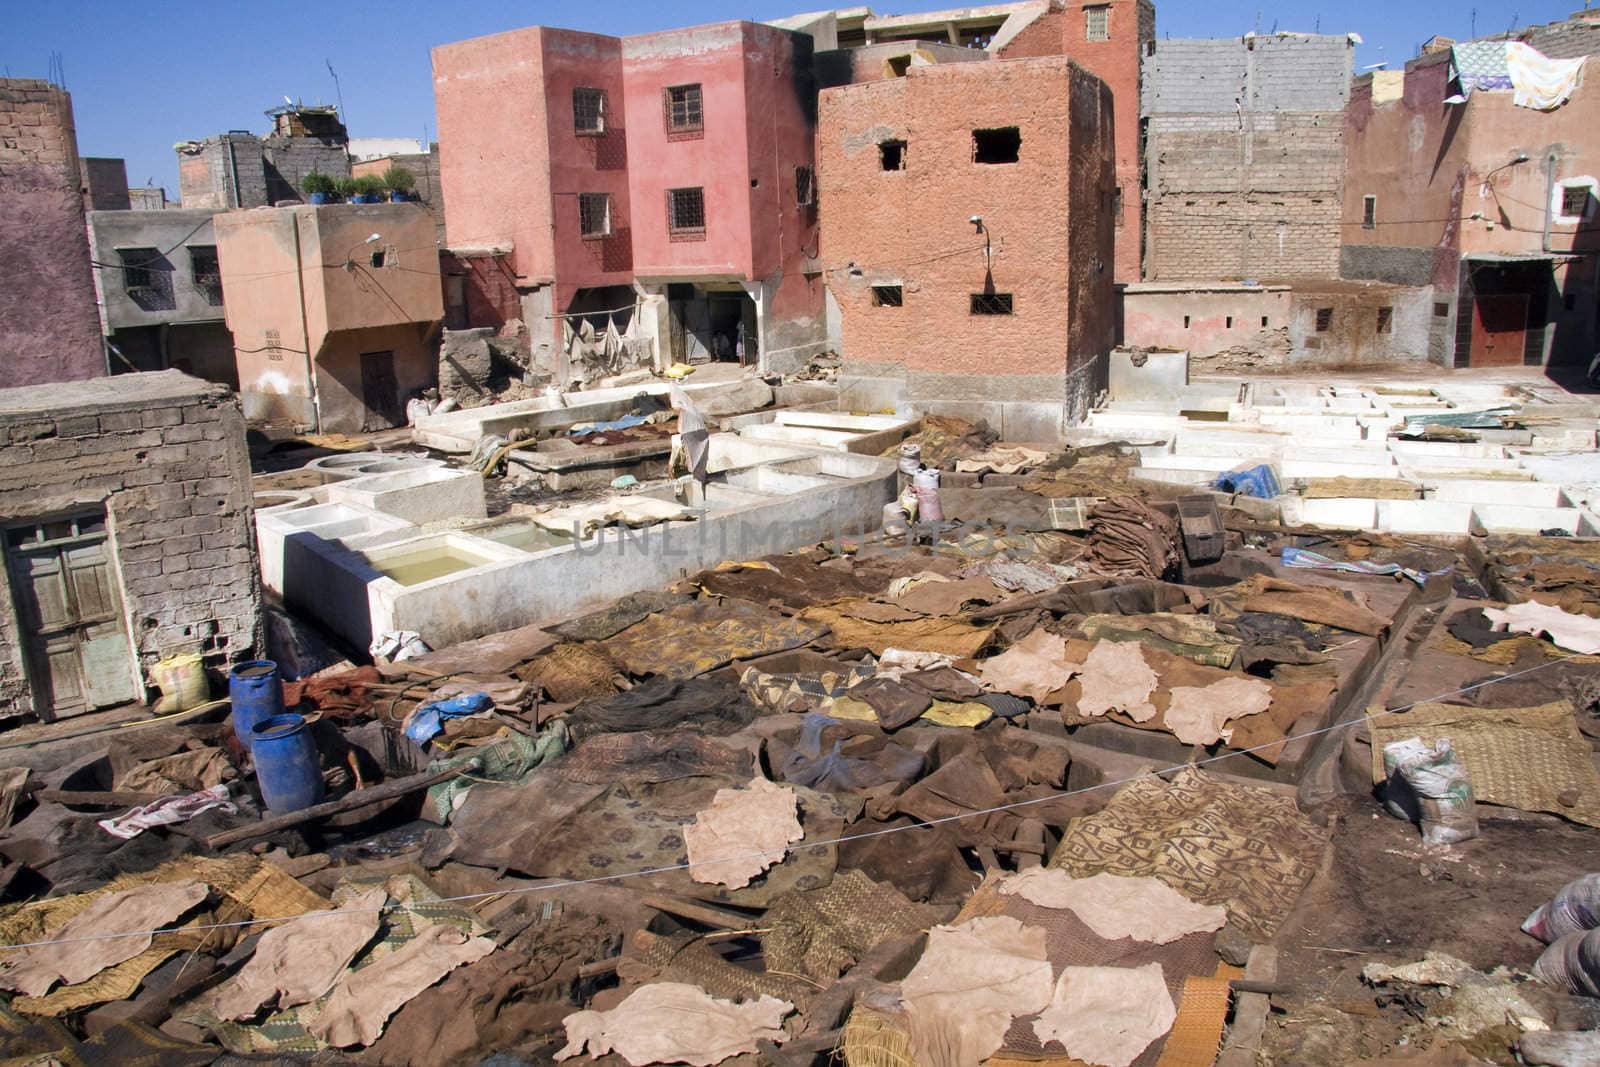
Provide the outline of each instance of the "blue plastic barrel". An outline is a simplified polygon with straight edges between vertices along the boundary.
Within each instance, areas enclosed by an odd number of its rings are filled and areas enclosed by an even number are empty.
[[[291,713],[272,716],[255,724],[252,733],[252,753],[259,789],[268,808],[279,814],[300,810],[321,802],[324,794],[318,749],[303,717]]]
[[[238,664],[230,673],[229,690],[235,735],[248,752],[252,744],[252,729],[258,723],[266,719],[284,714],[283,690],[277,664],[266,659]]]

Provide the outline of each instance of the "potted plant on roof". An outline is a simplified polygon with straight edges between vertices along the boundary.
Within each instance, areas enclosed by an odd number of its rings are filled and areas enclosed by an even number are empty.
[[[384,189],[381,178],[370,175],[365,175],[355,179],[356,195],[352,202],[364,204],[378,204]]]
[[[347,177],[336,180],[335,187],[337,195],[348,202],[355,203],[359,192],[357,179]]]
[[[383,175],[382,180],[384,185],[389,191],[391,201],[396,203],[408,201],[415,186],[416,180],[414,174],[408,169],[402,166],[392,164]]]
[[[301,189],[307,196],[309,203],[316,205],[328,204],[332,200],[338,186],[333,178],[316,170],[312,170],[301,179]]]

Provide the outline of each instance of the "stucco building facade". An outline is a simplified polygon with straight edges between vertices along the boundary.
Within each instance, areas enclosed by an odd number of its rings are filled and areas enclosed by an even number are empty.
[[[1586,364],[1600,345],[1596,322],[1600,171],[1600,148],[1593,133],[1600,124],[1600,91],[1589,70],[1565,102],[1550,111],[1516,106],[1511,89],[1476,90],[1452,104],[1451,53],[1447,48],[1409,61],[1398,93],[1362,77],[1355,85],[1347,115],[1349,170],[1343,202],[1342,275],[1428,289],[1431,294],[1427,349],[1430,360],[1449,367]],[[1566,21],[1514,34],[1555,58],[1575,58],[1600,53],[1600,13],[1581,13]]]
[[[285,207],[226,212],[215,218],[227,326],[232,332],[243,411],[249,421],[311,427],[320,432],[354,433],[403,424],[405,400],[436,381],[437,335],[442,315],[439,258],[431,215],[416,203]]]
[[[499,249],[515,280],[536,363],[562,381],[576,375],[571,333],[583,314],[602,330],[609,324],[644,345],[631,351],[659,362],[740,359],[774,373],[792,369],[826,346],[821,279],[816,272],[815,98],[809,37],[764,25],[735,22],[621,39],[540,26],[441,46],[432,53],[441,139],[441,184],[448,204],[447,245],[468,257]]]

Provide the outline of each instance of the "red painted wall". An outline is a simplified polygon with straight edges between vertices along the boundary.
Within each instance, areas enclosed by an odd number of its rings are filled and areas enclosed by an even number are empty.
[[[741,23],[726,24],[632,37],[623,42],[625,90],[628,118],[629,185],[633,217],[634,271],[640,276],[753,275],[748,129],[744,60],[745,32]],[[668,233],[667,190],[697,186],[703,188],[706,217],[704,240],[672,240]],[[703,131],[699,134],[668,134],[662,95],[668,87],[696,83],[702,85]]]

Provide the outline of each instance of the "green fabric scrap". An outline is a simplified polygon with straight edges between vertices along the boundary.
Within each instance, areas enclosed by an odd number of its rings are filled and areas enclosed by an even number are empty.
[[[465,766],[474,759],[481,760],[482,766],[469,776],[461,775],[436,784],[427,790],[427,802],[436,821],[443,825],[448,823],[473,787],[481,782],[500,783],[520,782],[539,766],[564,754],[570,744],[565,720],[555,719],[535,737],[513,731],[500,741],[463,752],[450,758],[431,762],[426,771],[430,774]]]

